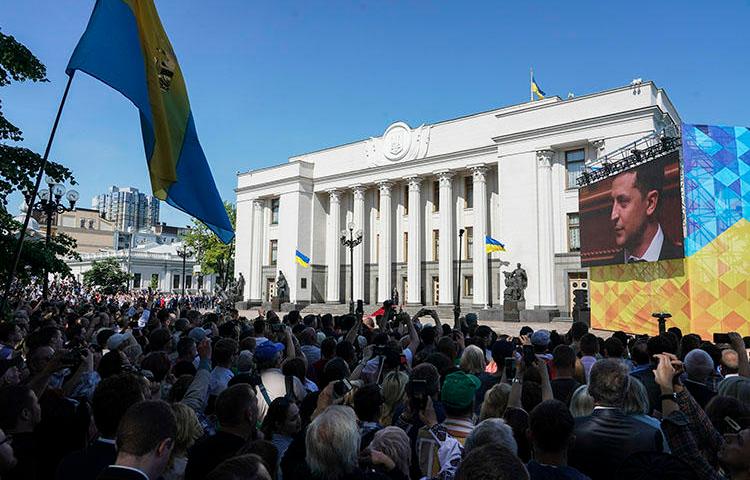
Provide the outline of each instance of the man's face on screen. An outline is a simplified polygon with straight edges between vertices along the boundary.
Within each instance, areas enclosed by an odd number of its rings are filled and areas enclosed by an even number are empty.
[[[627,248],[631,250],[640,243],[649,219],[655,208],[655,202],[649,200],[648,196],[644,197],[635,185],[636,177],[636,172],[627,172],[617,175],[613,181],[611,191],[612,204],[611,219],[613,226],[616,244],[620,247]]]

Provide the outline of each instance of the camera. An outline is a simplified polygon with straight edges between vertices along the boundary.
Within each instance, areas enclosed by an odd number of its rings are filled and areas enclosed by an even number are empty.
[[[87,347],[79,346],[72,349],[67,352],[62,356],[61,361],[64,365],[72,367],[79,365],[86,356],[88,352]]]
[[[352,390],[352,384],[348,379],[344,378],[335,382],[333,388],[333,392],[335,400],[336,399],[344,397],[346,394]]]

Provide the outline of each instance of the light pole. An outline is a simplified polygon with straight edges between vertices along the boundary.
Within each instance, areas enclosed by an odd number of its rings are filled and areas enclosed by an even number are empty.
[[[182,258],[182,282],[181,295],[184,299],[185,293],[185,286],[186,264],[186,258],[192,256],[193,252],[189,250],[187,246],[183,244],[182,247],[177,249],[177,255]]]
[[[350,256],[350,265],[351,269],[350,276],[350,296],[349,313],[354,314],[354,299],[353,290],[354,280],[353,276],[354,260],[353,252],[354,248],[362,242],[363,237],[363,233],[361,229],[354,231],[355,225],[352,221],[347,224],[348,233],[347,230],[342,230],[340,236],[340,241],[342,246],[349,248]],[[331,272],[328,274],[335,274],[335,272]]]
[[[65,187],[61,184],[56,183],[52,178],[47,177],[46,181],[48,188],[38,193],[38,200],[30,199],[29,208],[39,213],[43,213],[46,217],[46,226],[45,245],[48,249],[51,239],[51,235],[52,219],[54,214],[62,213],[75,210],[75,205],[79,197],[78,191],[72,190],[68,191],[66,197],[69,203],[69,207],[65,207],[61,202],[63,196],[66,192]],[[48,297],[49,282],[47,269],[45,263],[43,282],[43,297],[46,301]]]
[[[128,291],[132,290],[131,289],[131,261],[132,249],[134,237],[135,230],[131,225],[126,229],[129,235],[128,246],[128,258],[127,267],[128,281],[127,279]]]
[[[458,259],[458,263],[457,270],[455,275],[456,291],[454,302],[454,329],[460,329],[460,324],[459,319],[461,311],[460,304],[460,293],[461,291],[460,276],[462,264],[462,238],[465,230],[462,227],[459,231],[459,240]]]

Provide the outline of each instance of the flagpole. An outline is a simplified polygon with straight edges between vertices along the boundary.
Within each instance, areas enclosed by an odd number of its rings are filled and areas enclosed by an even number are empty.
[[[7,277],[4,289],[2,300],[0,304],[0,315],[2,315],[8,302],[12,285],[21,255],[23,244],[33,209],[32,206],[37,195],[48,160],[49,155],[51,148],[72,81],[75,72],[70,73],[51,131],[37,176],[33,190],[26,199],[28,206],[21,231],[20,232],[14,254],[13,266]]]
[[[532,102],[534,101],[533,86],[533,68],[534,67],[530,68],[530,101]]]

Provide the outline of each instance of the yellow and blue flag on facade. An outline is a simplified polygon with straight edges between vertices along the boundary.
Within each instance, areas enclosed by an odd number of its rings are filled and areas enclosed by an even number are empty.
[[[541,89],[536,82],[532,74],[531,85],[531,91],[539,98],[537,99],[541,99],[545,98],[545,92],[541,90]]]
[[[159,19],[153,0],[97,0],[87,27],[73,53],[65,72],[71,76],[79,69],[124,94],[139,110],[142,134],[153,193],[158,198],[202,221],[225,243],[229,243],[235,235],[198,138],[183,76],[170,42]]]
[[[493,238],[487,235],[485,239],[485,245],[486,253],[490,253],[500,251],[505,251],[505,245]]]
[[[310,265],[310,258],[302,253],[298,250],[296,250],[295,257],[296,262],[307,269]]]

